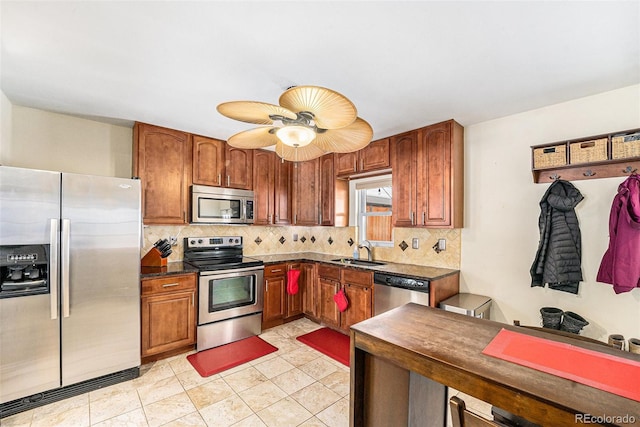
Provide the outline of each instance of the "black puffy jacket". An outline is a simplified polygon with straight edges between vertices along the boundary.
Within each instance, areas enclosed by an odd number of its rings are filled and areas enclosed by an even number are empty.
[[[532,286],[539,286],[544,287],[546,283],[552,289],[577,294],[579,282],[582,281],[581,262],[581,235],[578,220],[574,210],[578,203],[583,200],[582,194],[570,182],[562,180],[556,180],[549,187],[540,202],[541,213],[539,218],[540,240],[535,259],[531,268]]]

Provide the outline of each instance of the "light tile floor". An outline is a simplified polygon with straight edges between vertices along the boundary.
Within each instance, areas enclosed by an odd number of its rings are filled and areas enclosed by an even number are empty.
[[[184,354],[143,366],[139,378],[27,411],[1,420],[2,427],[25,426],[37,427],[132,426],[193,426],[282,427],[293,426],[316,427],[340,427],[349,425],[349,368],[299,342],[294,338],[321,327],[305,318],[266,331],[259,336],[279,348],[278,352],[203,379],[186,359]]]

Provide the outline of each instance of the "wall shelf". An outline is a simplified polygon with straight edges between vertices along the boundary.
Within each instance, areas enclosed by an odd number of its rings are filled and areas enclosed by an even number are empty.
[[[532,146],[532,175],[535,183],[547,183],[559,178],[568,181],[627,176],[640,170],[640,128],[618,132],[547,144]]]

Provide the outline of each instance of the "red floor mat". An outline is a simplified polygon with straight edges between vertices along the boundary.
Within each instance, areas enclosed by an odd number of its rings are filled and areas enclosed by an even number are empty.
[[[203,351],[187,356],[187,359],[202,377],[207,377],[258,358],[278,350],[279,349],[256,336],[245,339]]]
[[[521,365],[610,392],[633,400],[640,401],[640,389],[636,380],[631,380],[640,378],[640,362],[574,346],[569,344],[554,341],[502,329],[483,351],[484,354],[512,362]]]
[[[350,337],[341,333],[325,327],[304,335],[298,336],[296,339],[347,366],[350,366]]]

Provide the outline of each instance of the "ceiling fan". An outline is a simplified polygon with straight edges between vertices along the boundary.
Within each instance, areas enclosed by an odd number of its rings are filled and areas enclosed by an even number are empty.
[[[221,114],[232,119],[255,124],[268,125],[237,133],[229,138],[227,142],[232,147],[247,149],[262,148],[275,145],[275,151],[282,159],[296,162],[310,160],[331,152],[343,153],[357,151],[368,145],[374,135],[371,126],[364,120],[358,117],[355,105],[341,94],[330,89],[316,86],[296,86],[288,89],[280,96],[278,105],[252,101],[233,101],[220,104],[216,108]]]

